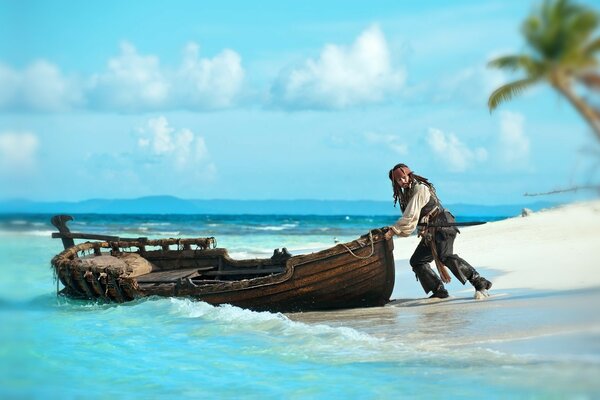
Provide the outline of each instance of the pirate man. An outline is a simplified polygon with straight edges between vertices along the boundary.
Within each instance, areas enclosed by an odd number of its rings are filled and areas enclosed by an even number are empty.
[[[419,235],[422,239],[410,259],[410,264],[417,278],[420,282],[426,294],[432,292],[431,298],[445,298],[449,296],[443,284],[450,282],[450,276],[447,271],[446,266],[463,285],[468,281],[474,286],[476,298],[486,297],[492,283],[483,277],[467,262],[453,252],[453,244],[459,230],[451,225],[455,220],[453,215],[443,208],[436,194],[434,186],[425,178],[413,173],[406,164],[398,164],[389,171],[389,178],[392,182],[393,189],[394,205],[398,202],[402,212],[402,216],[394,225],[390,226],[386,234],[386,240],[396,235],[407,237],[419,226]],[[435,261],[440,276],[436,275],[430,266],[430,261]],[[426,226],[430,224],[436,226]]]

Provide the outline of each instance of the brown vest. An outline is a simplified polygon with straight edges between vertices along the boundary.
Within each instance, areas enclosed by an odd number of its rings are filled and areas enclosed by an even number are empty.
[[[427,204],[420,209],[419,222],[424,216],[428,215],[436,206],[441,212],[442,208],[441,203],[437,197],[431,190],[428,186],[421,183],[416,182],[409,188],[405,190],[409,190],[407,194],[409,200],[413,196],[417,185],[422,185],[426,186],[430,194],[430,198]],[[406,205],[403,206],[401,201],[401,209],[404,214]],[[407,200],[406,204],[409,202]]]

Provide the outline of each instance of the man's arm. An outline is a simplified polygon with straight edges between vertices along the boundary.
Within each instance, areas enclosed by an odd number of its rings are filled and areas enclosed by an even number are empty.
[[[390,228],[386,234],[386,239],[388,239],[395,235],[407,237],[416,229],[418,223],[421,210],[430,200],[430,192],[428,186],[421,184],[416,185],[415,192],[409,201],[405,210],[401,218],[393,225],[388,228]]]

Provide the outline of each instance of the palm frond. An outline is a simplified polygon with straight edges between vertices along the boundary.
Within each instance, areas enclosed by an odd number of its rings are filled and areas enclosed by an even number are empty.
[[[584,43],[588,42],[600,23],[600,16],[593,9],[568,0],[545,0],[539,8],[523,22],[522,31],[529,46],[543,59],[552,60],[556,62],[569,61],[575,54],[580,52]]]
[[[588,56],[592,57],[594,56],[596,52],[600,51],[600,37],[593,40],[584,47],[583,52]]]
[[[527,55],[508,55],[510,56],[505,56],[494,59],[488,62],[488,66],[501,69],[506,69],[514,71],[519,70],[524,70],[530,78],[534,76],[538,76],[544,74],[549,67],[546,64]]]
[[[526,89],[539,81],[541,77],[534,77],[519,80],[504,85],[495,90],[490,96],[488,102],[488,107],[491,113],[501,103],[511,100],[514,97],[522,93]]]
[[[499,57],[488,62],[488,66],[490,67],[502,69],[507,69],[515,71],[523,67],[523,58],[529,58],[528,56],[522,55],[510,55],[506,56]]]

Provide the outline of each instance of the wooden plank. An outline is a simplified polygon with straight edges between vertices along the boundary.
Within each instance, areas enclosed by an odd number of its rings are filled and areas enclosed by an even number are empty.
[[[159,282],[174,282],[180,279],[186,278],[190,278],[199,275],[198,268],[192,268],[188,269],[174,270],[153,272],[137,277],[136,279],[138,283]]]
[[[265,275],[285,272],[285,268],[272,268],[270,269],[256,269],[234,270],[214,271],[210,271],[202,273],[202,275],[211,276],[224,276],[247,275],[259,275],[263,274]]]

